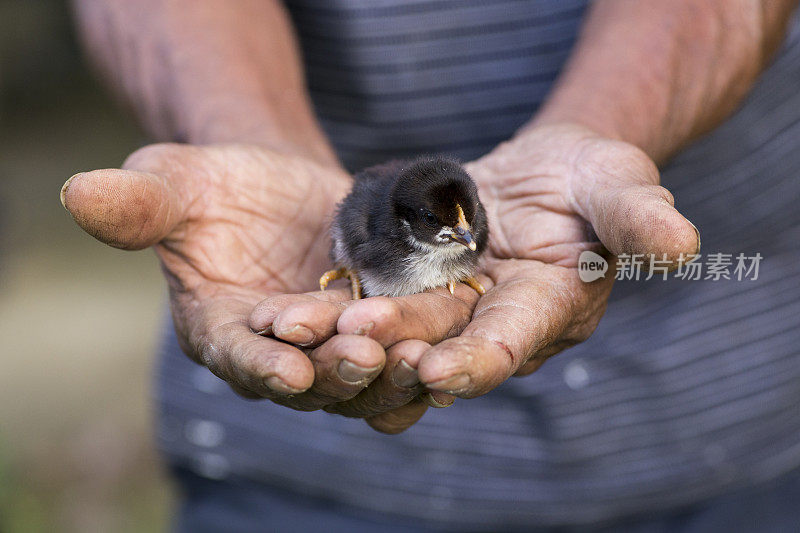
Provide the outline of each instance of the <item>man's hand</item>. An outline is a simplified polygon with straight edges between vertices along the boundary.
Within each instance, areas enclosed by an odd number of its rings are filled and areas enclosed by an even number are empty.
[[[228,383],[241,395],[253,398],[267,397],[296,409],[314,409],[355,396],[382,370],[386,353],[376,341],[363,336],[338,336],[323,344],[297,329],[282,333],[301,348],[252,333],[247,319],[255,304],[270,295],[303,292],[315,286],[321,273],[328,269],[328,226],[334,207],[350,188],[350,177],[336,166],[324,166],[297,156],[287,156],[253,146],[240,145],[196,146],[164,144],[149,146],[132,154],[121,169],[98,170],[76,175],[62,188],[62,202],[81,227],[104,243],[128,250],[154,246],[168,280],[173,318],[183,350]],[[335,310],[347,296],[341,290],[322,295]]]
[[[436,345],[423,356],[419,366],[420,379],[430,388],[469,398],[486,393],[512,375],[526,375],[538,369],[547,358],[590,337],[603,314],[614,279],[613,270],[597,281],[584,284],[577,275],[578,257],[583,250],[601,251],[603,247],[613,254],[643,254],[669,260],[673,266],[700,249],[699,232],[674,208],[672,195],[660,185],[657,167],[641,150],[623,142],[601,137],[587,129],[569,124],[534,127],[467,167],[478,183],[489,217],[492,234],[485,271],[496,284],[478,303],[471,321],[460,335]]]
[[[489,218],[491,237],[484,264],[487,292],[471,310],[477,295],[462,284],[453,298],[444,289],[400,298],[370,298],[333,310],[325,302],[313,301],[325,293],[286,297],[281,302],[271,298],[258,305],[249,320],[255,328],[281,322],[283,328],[302,324],[316,331],[320,339],[333,335],[334,329],[341,335],[364,334],[386,347],[407,345],[414,338],[434,345],[411,358],[422,388],[467,398],[487,393],[512,375],[530,374],[552,355],[589,337],[603,314],[613,281],[613,270],[602,279],[586,284],[577,275],[578,256],[585,250],[663,256],[676,264],[682,253],[686,256],[698,252],[700,238],[694,226],[674,209],[671,193],[658,185],[659,175],[655,165],[642,151],[626,143],[604,138],[585,128],[566,124],[534,127],[466,167],[476,181]],[[403,431],[423,414],[417,402],[393,411],[409,399],[391,393],[391,381],[383,378],[351,400],[328,409],[345,415],[367,417],[374,428],[390,432]],[[326,315],[319,311],[324,307],[331,309]]]

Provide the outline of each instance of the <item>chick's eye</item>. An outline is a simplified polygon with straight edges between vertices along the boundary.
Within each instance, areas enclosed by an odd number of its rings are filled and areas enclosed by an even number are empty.
[[[426,210],[422,210],[421,215],[423,219],[428,225],[432,226],[436,226],[438,223],[436,216],[431,212]]]

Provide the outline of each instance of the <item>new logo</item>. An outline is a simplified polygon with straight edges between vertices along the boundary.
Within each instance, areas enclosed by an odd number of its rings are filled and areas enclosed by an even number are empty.
[[[586,250],[581,253],[579,257],[578,268],[579,277],[584,282],[591,282],[605,276],[609,266],[607,261],[601,256],[594,252]]]

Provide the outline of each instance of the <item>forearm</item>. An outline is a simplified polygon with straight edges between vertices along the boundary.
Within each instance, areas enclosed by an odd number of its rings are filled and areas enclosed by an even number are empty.
[[[179,140],[193,143],[240,142],[260,144],[279,151],[302,155],[327,163],[336,163],[336,157],[314,117],[306,89],[298,50],[288,17],[277,1],[248,0],[73,0],[82,37],[89,54],[116,91],[131,105],[149,133],[159,140]]]
[[[556,86],[532,124],[571,122],[586,126],[601,134],[628,142],[641,148],[657,162],[662,162],[683,145],[716,126],[737,107],[782,40],[795,0],[601,0],[593,4],[578,44]]]

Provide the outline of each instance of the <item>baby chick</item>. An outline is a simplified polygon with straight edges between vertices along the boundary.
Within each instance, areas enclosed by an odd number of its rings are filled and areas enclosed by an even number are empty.
[[[320,278],[320,287],[323,291],[331,280],[347,277],[351,280],[353,300],[363,296],[399,296],[417,293],[440,286],[447,286],[452,294],[457,281],[462,281],[483,295],[484,289],[474,276],[480,254],[484,251],[488,240],[488,227],[485,211],[478,197],[476,185],[468,174],[456,161],[442,157],[427,157],[408,161],[395,161],[365,169],[356,175],[351,192],[340,204],[331,228],[332,243],[331,258],[338,268],[327,272]]]

